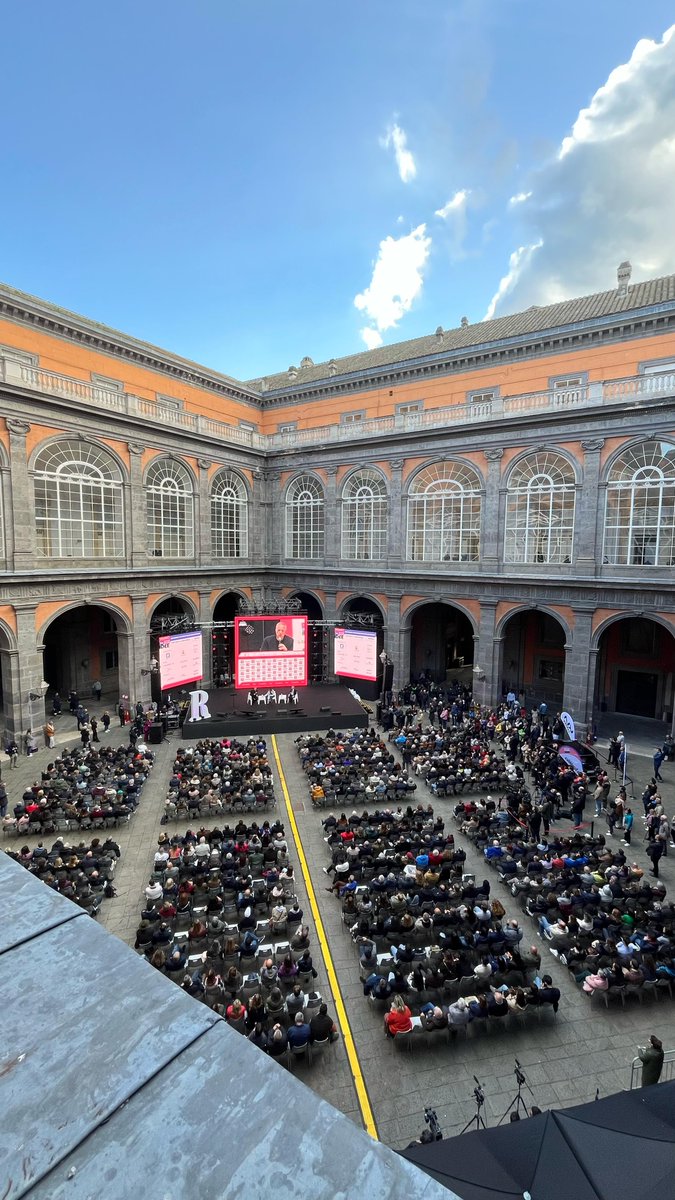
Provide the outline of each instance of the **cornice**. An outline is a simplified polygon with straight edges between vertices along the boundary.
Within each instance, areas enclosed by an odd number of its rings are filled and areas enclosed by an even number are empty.
[[[39,300],[0,286],[0,316],[20,324],[39,329],[62,339],[84,345],[113,357],[130,361],[161,374],[241,402],[259,411],[260,406],[258,394],[237,381],[218,374],[180,357],[79,316],[46,304]]]

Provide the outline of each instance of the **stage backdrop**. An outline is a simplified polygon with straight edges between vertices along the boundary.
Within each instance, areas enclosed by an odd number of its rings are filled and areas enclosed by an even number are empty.
[[[278,617],[264,616],[239,617],[235,618],[235,687],[249,689],[253,687],[264,689],[274,687],[307,686],[307,616]]]

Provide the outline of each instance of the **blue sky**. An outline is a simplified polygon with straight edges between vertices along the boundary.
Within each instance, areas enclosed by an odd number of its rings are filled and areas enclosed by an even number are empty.
[[[569,0],[563,5],[531,0],[257,0],[64,0],[8,5],[3,18],[2,189],[0,195],[0,277],[8,283],[245,380],[285,368],[309,354],[316,362],[460,323],[615,285],[617,262],[629,257],[636,279],[675,271],[675,232],[671,209],[675,180],[675,36],[662,40],[673,20],[673,5],[659,0]]]

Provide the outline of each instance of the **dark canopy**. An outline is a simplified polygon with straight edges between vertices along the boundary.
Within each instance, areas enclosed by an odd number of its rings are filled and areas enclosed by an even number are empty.
[[[475,1132],[427,1145],[419,1145],[405,1151],[403,1155],[465,1200],[521,1200],[526,1191],[536,1200],[615,1200],[626,1195],[633,1200],[658,1200],[675,1195],[675,1081],[651,1087],[619,1093],[599,1101],[564,1110],[552,1111],[499,1128]]]

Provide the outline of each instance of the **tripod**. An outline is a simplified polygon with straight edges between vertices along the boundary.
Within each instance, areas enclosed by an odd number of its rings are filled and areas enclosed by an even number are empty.
[[[473,1076],[477,1086],[475,1087],[473,1092],[476,1105],[476,1111],[472,1117],[460,1132],[462,1135],[473,1127],[477,1130],[481,1129],[487,1129],[485,1121],[482,1116],[481,1110],[485,1102],[485,1098],[483,1090],[477,1078]]]
[[[517,1083],[517,1093],[498,1123],[500,1126],[507,1118],[513,1109],[520,1118],[522,1108],[523,1116],[527,1118],[529,1114],[527,1106],[522,1097],[522,1089],[524,1085],[533,1096],[532,1090],[529,1085],[517,1059],[514,1071]]]

